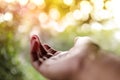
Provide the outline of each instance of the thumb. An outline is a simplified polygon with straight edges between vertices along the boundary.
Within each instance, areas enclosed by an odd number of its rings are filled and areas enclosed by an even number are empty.
[[[77,37],[74,39],[75,43],[74,46],[81,46],[81,47],[85,45],[85,44],[92,43],[93,43],[93,41],[90,37],[86,36],[84,37]]]

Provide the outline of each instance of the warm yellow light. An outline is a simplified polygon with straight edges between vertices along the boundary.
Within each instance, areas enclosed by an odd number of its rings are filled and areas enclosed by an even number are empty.
[[[54,20],[58,20],[60,18],[60,14],[58,10],[54,8],[50,9],[49,13],[50,17]]]
[[[28,0],[16,0],[20,3],[19,4],[23,6],[27,4],[28,2]]]
[[[85,14],[89,14],[91,12],[92,8],[91,4],[87,1],[81,1],[80,4],[80,10]]]
[[[104,26],[103,29],[106,30],[112,30],[117,29],[117,26],[114,20],[110,20],[106,22],[102,25]]]
[[[119,7],[120,9],[120,3],[119,5],[120,1],[120,0],[112,0],[112,4],[113,10],[112,8],[114,18],[116,19],[114,20],[120,24],[120,12]]]
[[[2,14],[0,14],[0,23],[4,21],[4,15]]]
[[[110,11],[106,10],[95,10],[97,11],[93,11],[91,15],[94,20],[100,21],[104,20],[111,19],[113,15],[112,14]]]
[[[39,27],[38,26],[34,26],[32,29],[32,31],[30,33],[30,37],[33,35],[39,35],[40,33]]]
[[[75,25],[75,21],[76,22],[73,17],[73,13],[72,12],[68,12],[70,13],[67,13],[65,17],[59,22],[60,27],[59,28],[57,31],[59,32],[63,32],[65,29],[71,25]]]
[[[38,17],[39,20],[41,24],[43,24],[47,22],[48,20],[48,16],[45,12],[41,12]]]
[[[31,2],[38,6],[41,5],[43,5],[45,3],[44,0],[31,0]]]
[[[27,32],[28,28],[26,25],[22,24],[23,25],[19,25],[18,28],[18,32],[23,33]]]
[[[120,31],[116,31],[118,32],[115,32],[114,36],[116,40],[120,41]]]
[[[80,30],[86,32],[86,31],[90,31],[90,24],[86,23],[85,23],[82,25],[81,26]],[[79,28],[77,31],[79,32]]]
[[[104,0],[91,0],[92,3],[94,7],[94,9],[99,10],[103,8],[104,4]]]
[[[71,5],[73,2],[73,0],[63,0],[64,4],[69,5]]]
[[[4,20],[7,21],[11,21],[13,18],[13,14],[9,12],[6,12],[4,15]]]
[[[112,1],[106,1],[105,6],[106,9],[111,11],[112,9]]]
[[[49,24],[49,26],[52,26],[48,28],[50,28],[50,29],[55,31],[58,32],[63,32],[65,30],[66,26],[58,23],[59,22],[54,21],[50,21]]]
[[[94,30],[100,31],[104,28],[103,27],[100,23],[96,22],[92,22],[91,25],[91,29]]]
[[[14,2],[16,0],[5,0],[5,2],[10,3]]]
[[[73,13],[73,18],[76,20],[81,20],[83,16],[83,15],[80,10],[75,10]]]

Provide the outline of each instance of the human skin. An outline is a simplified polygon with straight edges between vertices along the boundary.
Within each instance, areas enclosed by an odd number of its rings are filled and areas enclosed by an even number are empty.
[[[46,78],[50,80],[120,80],[120,59],[118,56],[111,54],[113,53],[107,52],[99,47],[94,41],[92,41],[90,37],[78,37],[75,39],[75,43],[73,47],[70,50],[66,51],[57,51],[52,48],[46,44],[42,44],[40,41],[38,36],[37,35],[33,35],[31,38],[31,50],[30,54],[31,58],[31,62],[34,68],[41,74]]]

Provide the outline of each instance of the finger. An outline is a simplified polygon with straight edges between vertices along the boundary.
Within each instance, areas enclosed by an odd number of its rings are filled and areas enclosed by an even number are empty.
[[[32,65],[37,69],[39,68],[40,64],[42,64],[43,60],[44,62],[44,57],[43,59],[41,53],[42,55],[42,48],[40,46],[41,44],[38,37],[35,35],[33,37],[32,35],[31,42],[31,50],[30,54]],[[40,51],[40,49],[41,49],[41,50]]]
[[[74,42],[75,44],[76,42],[79,38],[80,37],[75,37]]]
[[[42,56],[46,55],[47,53],[47,52],[41,43],[39,43],[39,51]]]
[[[31,39],[31,50],[30,54],[32,62],[38,60],[37,52],[37,48],[38,44],[35,40],[36,38],[33,36]]]
[[[93,42],[91,38],[87,36],[83,37],[76,37],[75,40],[75,44],[73,45],[78,46],[82,46],[88,43]]]
[[[47,52],[47,53],[46,57],[49,58],[53,56],[57,51],[51,48],[49,45],[45,44],[43,45]]]
[[[32,36],[36,39],[35,40],[38,44],[38,52],[41,53],[39,54],[43,56],[47,54],[47,52],[44,48],[41,42],[40,41],[39,37],[36,35]]]
[[[46,44],[44,44],[44,48],[46,49],[47,53],[55,54],[57,51],[52,48],[48,45]]]
[[[51,48],[51,47],[46,44],[44,44],[44,48],[47,50]]]
[[[34,35],[33,38],[34,40],[37,44],[36,50],[38,58],[39,58],[40,62],[44,62],[42,61],[45,60],[50,57],[53,55],[50,55],[47,51],[47,49],[49,48],[45,47],[47,48],[46,50],[45,48],[40,41],[38,36],[36,35]],[[49,47],[49,46],[48,45],[48,47]],[[48,54],[49,54],[49,55],[48,56]]]

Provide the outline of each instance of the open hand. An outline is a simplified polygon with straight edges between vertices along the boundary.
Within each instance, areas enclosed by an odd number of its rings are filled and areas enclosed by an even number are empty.
[[[40,41],[38,36],[37,35],[33,35],[31,39],[31,60],[32,64],[36,70],[42,74],[45,77],[51,80],[119,80],[120,78],[118,74],[116,74],[120,72],[120,63],[117,62],[120,62],[120,59],[117,59],[119,58],[112,55],[104,54],[107,52],[103,51],[102,50],[102,49],[88,37],[79,37],[75,39],[75,43],[73,47],[70,50],[66,51],[57,51],[52,48],[46,44],[42,44]],[[114,71],[118,70],[117,71],[117,72]]]

